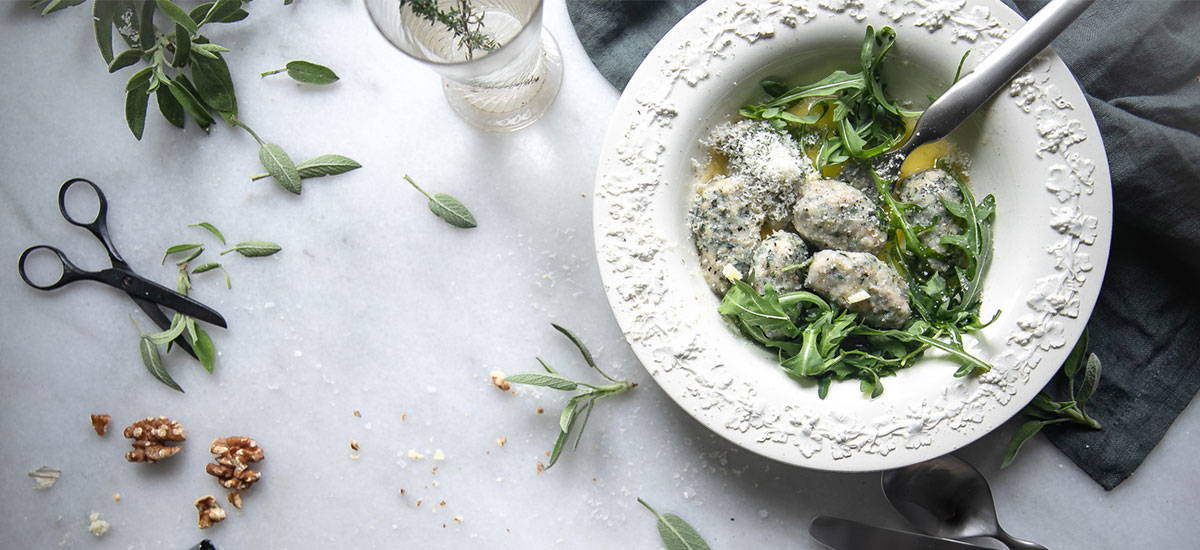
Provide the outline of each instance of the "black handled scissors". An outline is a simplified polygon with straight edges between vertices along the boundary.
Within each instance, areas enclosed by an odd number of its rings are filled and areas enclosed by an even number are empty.
[[[58,203],[61,214],[69,223],[86,229],[100,241],[107,251],[112,267],[98,271],[88,271],[78,268],[57,248],[47,245],[37,245],[24,250],[19,261],[19,274],[26,284],[39,290],[50,291],[80,280],[88,280],[104,283],[124,291],[151,319],[161,330],[167,330],[172,323],[159,306],[164,306],[179,313],[225,328],[227,323],[222,316],[214,310],[188,297],[134,273],[127,262],[120,256],[110,238],[106,222],[107,202],[105,195],[95,183],[83,178],[74,178],[63,183],[58,194]],[[65,202],[68,190],[77,183],[87,184],[96,194],[99,205],[95,218],[89,222],[82,222],[75,219],[68,213]],[[43,285],[33,282],[26,273],[25,264],[28,257],[37,250],[47,250],[55,254],[61,263],[62,274],[56,281]],[[195,358],[195,353],[182,335],[174,342]]]

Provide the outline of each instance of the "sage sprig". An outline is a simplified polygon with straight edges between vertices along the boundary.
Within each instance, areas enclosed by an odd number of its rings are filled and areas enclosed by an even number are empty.
[[[694,528],[684,520],[675,514],[660,514],[642,499],[638,497],[638,502],[657,517],[657,527],[663,544],[667,550],[711,550],[708,545]]]
[[[340,174],[362,167],[357,161],[341,155],[333,154],[326,154],[300,162],[296,166],[300,179],[306,179]],[[251,181],[255,181],[272,176],[268,173],[261,173],[251,177]]]
[[[1085,406],[1097,389],[1101,373],[1101,362],[1094,353],[1088,353],[1088,335],[1085,331],[1054,378],[1020,413],[1033,419],[1021,424],[1006,447],[1001,467],[1006,468],[1013,462],[1025,442],[1041,431],[1047,425],[1068,422],[1095,430],[1103,429],[1100,423],[1086,413]],[[1058,401],[1050,388],[1056,386],[1065,386],[1066,400]],[[1076,379],[1082,375],[1077,388]]]
[[[329,68],[319,64],[301,60],[295,60],[287,63],[283,68],[262,72],[260,76],[264,78],[279,73],[286,72],[293,80],[304,83],[320,85],[330,84],[339,80],[339,77]]]
[[[406,174],[402,177],[414,188],[425,196],[428,200],[428,207],[433,213],[455,227],[464,228],[473,228],[477,226],[476,220],[470,211],[457,199],[445,193],[435,193],[431,195],[417,185],[413,179]]]
[[[473,6],[471,0],[459,0],[458,4],[446,9],[441,9],[437,0],[399,0],[399,7],[402,11],[407,4],[413,13],[431,23],[441,24],[455,36],[459,48],[465,51],[467,59],[472,59],[476,50],[487,52],[499,48],[500,44],[484,31],[484,13]]]
[[[582,356],[586,364],[597,372],[610,383],[602,385],[595,385],[566,378],[540,357],[536,358],[546,373],[526,373],[507,376],[505,382],[545,387],[561,391],[580,391],[570,399],[559,416],[559,433],[549,459],[548,469],[556,463],[571,435],[575,435],[574,448],[578,447],[589,418],[597,401],[624,393],[636,386],[635,383],[611,377],[598,367],[584,343],[571,330],[556,324],[552,324],[553,328],[567,337],[576,347]]]
[[[241,21],[249,15],[243,8],[244,0],[216,0],[199,4],[189,12],[173,0],[94,0],[92,18],[97,45],[110,73],[143,63],[143,67],[133,73],[126,83],[125,112],[127,125],[136,139],[141,140],[144,134],[150,96],[154,96],[161,115],[171,124],[182,129],[190,117],[206,134],[218,118],[249,132],[259,144],[259,158],[265,169],[282,187],[296,194],[300,193],[302,176],[286,152],[278,145],[261,140],[250,128],[240,121],[236,95],[228,65],[223,55],[231,50],[209,40],[202,32],[206,25]],[[328,83],[338,79],[329,68],[299,60],[285,68],[294,79],[314,83]],[[37,0],[31,4],[44,15],[82,3],[86,0]],[[169,23],[161,29],[155,22],[155,12],[161,12]],[[117,53],[114,49],[114,32],[128,48]],[[327,169],[318,175],[334,175],[354,168],[338,170]]]

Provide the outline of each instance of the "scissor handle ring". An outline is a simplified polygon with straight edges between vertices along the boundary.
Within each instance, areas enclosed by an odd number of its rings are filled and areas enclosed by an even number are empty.
[[[105,196],[98,185],[89,180],[82,178],[73,178],[63,183],[58,194],[58,203],[62,216],[70,223],[77,226],[87,228],[94,231],[99,231],[105,224],[107,209],[107,201]],[[99,207],[93,220],[89,222],[81,222],[73,218],[68,212],[65,202],[67,193],[72,186],[78,183],[84,183],[91,187],[97,196]]]
[[[25,283],[36,289],[47,291],[55,289],[80,279],[83,272],[76,266],[57,248],[47,245],[37,245],[27,249],[20,255],[18,270],[20,276]],[[28,257],[37,250],[48,250],[54,253],[60,261],[62,272],[57,280],[46,285],[40,285],[32,281],[26,273],[25,264]]]

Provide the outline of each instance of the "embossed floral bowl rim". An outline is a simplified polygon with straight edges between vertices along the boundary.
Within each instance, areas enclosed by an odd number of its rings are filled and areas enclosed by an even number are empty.
[[[1083,329],[1096,300],[1107,259],[1111,230],[1111,197],[1108,167],[1097,126],[1082,92],[1059,57],[1044,54],[952,137],[972,157],[971,180],[977,195],[996,195],[995,255],[985,289],[984,315],[1001,310],[999,320],[968,342],[968,348],[996,366],[990,373],[974,377],[953,378],[954,364],[933,356],[885,381],[884,395],[871,401],[852,382],[834,383],[826,400],[818,399],[816,390],[789,379],[775,364],[774,357],[736,334],[716,313],[717,299],[704,284],[685,218],[694,173],[692,160],[703,156],[696,139],[760,93],[756,82],[769,75],[787,77],[790,83],[818,78],[836,67],[854,67],[866,24],[893,26],[899,35],[886,76],[897,98],[922,98],[947,88],[962,53],[971,48],[968,70],[1024,21],[996,0],[708,0],[676,25],[649,54],[624,91],[608,128],[596,179],[594,225],[598,261],[612,309],[635,353],[663,390],[698,421],[739,446],[786,463],[823,470],[864,471],[899,467],[951,452],[983,436],[1017,413],[1048,382]]]

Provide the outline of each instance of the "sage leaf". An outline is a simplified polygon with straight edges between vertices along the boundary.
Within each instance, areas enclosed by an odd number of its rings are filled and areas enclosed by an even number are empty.
[[[223,245],[226,244],[225,238],[221,232],[212,224],[207,222],[199,222],[194,224],[190,224],[189,227],[200,227],[208,231],[218,238]]]
[[[94,32],[97,44],[101,54],[106,64],[110,63],[113,59],[112,31],[115,18],[116,2],[93,2],[93,9],[92,13]]]
[[[134,73],[127,82],[125,87],[126,91],[141,87],[148,87],[153,76],[154,67],[147,66]]]
[[[221,255],[235,251],[244,256],[249,257],[260,257],[269,256],[281,251],[281,246],[272,242],[251,240],[253,241],[245,241],[237,243],[231,248],[220,252]]]
[[[194,250],[182,259],[177,261],[175,265],[180,266],[189,262],[199,256],[204,250],[203,246]]]
[[[246,18],[250,14],[241,8],[241,0],[220,0],[216,2],[205,2],[195,7],[190,13],[191,18],[197,22],[198,26],[202,26],[207,23],[232,23]]]
[[[200,244],[186,243],[184,244],[177,244],[170,247],[165,251],[160,263],[164,265],[167,257],[174,254],[190,251],[202,247]]]
[[[429,209],[436,215],[455,227],[464,228],[473,228],[477,226],[476,220],[469,210],[459,201],[446,193],[436,193],[431,195],[418,186],[409,176],[405,174],[404,179],[420,192],[427,197]]]
[[[144,365],[149,373],[162,383],[175,390],[184,393],[184,391],[171,377],[165,369],[157,346],[146,336],[142,336],[139,341],[139,349]]]
[[[214,54],[212,58],[202,57],[197,57],[190,62],[191,70],[191,75],[200,98],[209,106],[219,112],[237,115],[237,107],[235,93],[227,64],[219,55]],[[214,45],[197,43],[192,46],[193,52],[209,51],[206,48]]]
[[[660,514],[642,499],[638,497],[637,501],[657,517],[657,527],[664,546],[669,550],[710,550],[710,548],[697,531],[684,520],[675,514]]]
[[[160,113],[171,124],[179,128],[184,128],[186,117],[183,107],[171,93],[168,87],[159,87],[155,93]]]
[[[156,345],[164,345],[170,343],[181,335],[187,327],[186,316],[175,312],[172,322],[169,328],[161,332],[145,335],[143,336]]]
[[[561,431],[565,433],[569,433],[573,424],[580,399],[584,395],[578,395],[569,400],[567,405],[560,414],[559,422]]]
[[[75,6],[83,3],[87,0],[51,0],[46,3],[44,8],[41,12],[41,15],[44,16],[59,10]]]
[[[302,189],[301,179],[295,164],[283,149],[274,143],[262,143],[259,153],[260,162],[267,171],[284,189],[295,194],[300,194]]]
[[[293,80],[304,83],[320,85],[330,84],[340,79],[330,68],[314,63],[301,60],[296,60],[287,63],[285,67],[288,74]],[[274,71],[269,71],[261,75],[264,77],[274,73]]]
[[[211,261],[197,266],[192,269],[192,274],[197,274],[202,273],[216,269],[221,267],[220,263]]]
[[[1047,422],[1042,420],[1032,420],[1026,422],[1019,427],[1008,444],[1005,451],[1003,460],[1000,467],[1003,469],[1009,466],[1013,461],[1026,441],[1038,433]]]
[[[1084,368],[1084,377],[1078,393],[1075,398],[1080,407],[1087,403],[1093,395],[1098,386],[1099,381],[1101,374],[1101,363],[1097,355],[1093,353],[1089,355]]]
[[[579,385],[575,382],[555,374],[524,373],[522,374],[516,374],[505,377],[506,382],[547,387],[558,390],[567,391],[575,390]]]
[[[168,89],[171,94],[180,104],[186,112],[192,116],[203,129],[207,130],[214,122],[212,117],[194,94],[178,80],[169,80],[166,84]]]
[[[181,7],[171,0],[156,0],[157,7],[166,15],[177,24],[181,26],[189,32],[187,33],[194,34],[197,30],[197,24]]]
[[[361,164],[345,156],[334,154],[325,154],[304,161],[298,164],[297,168],[302,179],[335,175],[361,168]]]
[[[154,47],[156,42],[156,29],[154,23],[154,16],[156,4],[154,0],[143,0],[140,6],[138,25],[138,40],[140,47],[143,51],[147,51]]]
[[[145,118],[149,99],[148,85],[143,85],[126,92],[125,114],[128,126],[136,139],[140,140],[143,134],[145,125]]]
[[[605,373],[598,367],[586,345],[570,330],[557,324],[551,323],[552,327],[567,337],[575,346],[581,354],[587,365],[595,370],[608,380],[617,381]]]
[[[200,327],[193,324],[194,329],[196,333],[192,343],[193,349],[203,368],[209,373],[213,373],[216,357],[216,352],[213,343],[209,334]]]
[[[301,179],[306,179],[340,174],[362,167],[359,163],[345,156],[333,154],[326,154],[306,160],[296,165]],[[254,181],[271,176],[265,173],[252,176],[250,180]]]
[[[191,50],[191,39],[189,34],[185,30],[182,25],[176,24],[176,47],[172,62],[172,67],[182,67],[186,65],[189,59],[189,55]]]
[[[554,466],[560,456],[569,436],[569,432],[565,431],[561,431],[557,437],[549,458],[548,465],[545,467],[548,469]]]
[[[108,64],[108,72],[113,73],[121,69],[132,65],[140,60],[143,54],[142,50],[138,49],[128,49],[115,56]]]
[[[536,359],[544,369],[547,372],[553,374],[557,374],[557,371],[541,358],[537,357]]]

